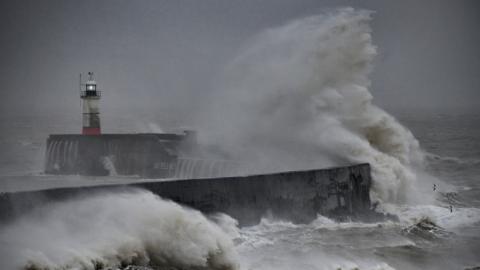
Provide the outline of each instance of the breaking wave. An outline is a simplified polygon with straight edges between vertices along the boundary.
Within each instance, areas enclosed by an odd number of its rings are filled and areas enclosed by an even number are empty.
[[[93,270],[119,267],[128,265],[153,266],[163,269],[238,269],[237,257],[231,238],[220,226],[204,217],[200,212],[184,208],[172,202],[163,200],[150,192],[137,190],[123,193],[103,193],[92,196],[49,205],[32,213],[0,231],[0,237],[3,246],[0,260],[2,269],[40,269],[44,270],[63,269],[72,269]],[[223,228],[229,224],[224,222]]]
[[[206,118],[213,124],[207,127],[208,138],[220,143],[234,156],[253,165],[249,167],[265,171],[315,168],[365,162],[371,163],[374,181],[372,197],[380,201],[400,203],[419,201],[432,201],[433,197],[418,195],[417,179],[419,174],[424,174],[424,154],[412,133],[386,112],[372,103],[372,96],[368,89],[370,85],[369,75],[377,48],[372,43],[370,26],[371,12],[347,8],[291,22],[281,27],[269,29],[258,35],[228,67],[218,85],[215,95],[216,104],[212,104],[212,110]]]
[[[45,206],[16,221],[7,227],[0,228],[0,269],[94,269],[122,267],[129,264],[167,269],[240,269],[240,262],[252,269],[395,269],[377,256],[368,257],[365,250],[386,247],[416,245],[411,240],[391,232],[416,225],[426,220],[430,224],[452,230],[480,221],[480,210],[471,208],[458,208],[453,213],[446,207],[426,205],[415,206],[400,205],[409,202],[430,202],[429,192],[417,196],[423,181],[428,181],[430,176],[424,170],[425,158],[436,158],[423,152],[413,134],[387,113],[373,104],[368,77],[376,51],[371,39],[370,12],[348,8],[295,21],[259,34],[231,64],[219,82],[211,113],[207,113],[207,130],[205,139],[212,139],[239,160],[250,164],[253,170],[263,171],[315,168],[357,162],[371,163],[374,182],[372,197],[383,202],[382,210],[399,215],[400,222],[364,223],[338,223],[320,215],[313,223],[301,225],[283,221],[262,220],[260,224],[239,230],[234,219],[222,214],[208,219],[197,211],[190,210],[145,191],[135,190],[119,193],[103,193]]]
[[[410,226],[415,224],[422,220],[426,219],[428,220],[437,226],[450,231],[456,231],[464,227],[473,225],[480,222],[480,209],[476,208],[460,207],[452,207],[451,211],[448,206],[422,205],[414,206],[402,205],[404,206],[390,205],[383,205],[383,207],[387,208],[389,212],[397,215],[400,219],[400,223],[404,226]]]
[[[389,221],[374,223],[336,222],[328,218],[321,216],[309,224],[294,224],[290,222],[264,218],[258,225],[243,228],[236,240],[236,246],[243,266],[247,266],[247,269],[305,269],[320,270],[343,269],[417,269],[407,261],[395,261],[384,257],[382,250],[423,250],[423,239],[449,239],[451,233],[464,227],[480,221],[480,213],[478,209],[456,209],[453,214],[446,208],[430,206],[421,206],[414,209],[403,208],[404,213],[397,213],[403,218],[399,221]],[[373,251],[374,255],[368,252]],[[419,255],[415,254],[413,258]]]
[[[399,247],[415,245],[414,243],[404,237],[397,236],[378,238],[375,232],[383,233],[391,227],[397,226],[391,222],[374,224],[354,223],[338,223],[325,217],[319,216],[315,221],[309,224],[294,224],[290,222],[274,220],[264,218],[258,225],[242,229],[237,244],[243,266],[247,266],[247,269],[310,269],[314,270],[347,269],[394,269],[391,265],[377,258],[362,256],[361,250],[385,247]],[[358,242],[363,243],[359,248]]]

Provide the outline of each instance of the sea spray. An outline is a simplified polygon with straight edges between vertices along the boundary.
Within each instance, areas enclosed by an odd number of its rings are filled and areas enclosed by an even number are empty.
[[[238,269],[238,263],[231,238],[224,230],[235,231],[227,226],[234,226],[234,222],[220,215],[217,220],[222,221],[222,227],[204,217],[200,212],[184,208],[170,201],[166,201],[147,191],[132,190],[127,192],[101,193],[44,206],[0,230],[0,239],[3,245],[0,259],[1,269],[93,269],[124,266],[131,264],[143,266],[153,266],[171,269]]]
[[[395,269],[382,259],[374,256],[364,257],[361,250],[398,246],[410,246],[415,244],[404,237],[395,234],[395,224],[390,222],[373,224],[357,223],[338,223],[325,217],[319,216],[315,221],[309,224],[294,224],[290,222],[267,219],[263,219],[258,225],[242,228],[237,247],[241,258],[242,266],[248,269],[276,270],[299,269],[325,270],[342,269],[358,269],[364,270],[381,269],[390,270]],[[356,250],[360,242],[360,252]],[[388,234],[383,236],[384,232]]]
[[[397,203],[420,202],[431,202],[434,196],[430,194],[419,195],[418,174],[427,175],[424,171],[424,154],[412,133],[383,110],[372,104],[372,96],[368,89],[370,85],[369,74],[377,50],[372,43],[370,26],[371,12],[347,8],[294,21],[280,27],[266,30],[255,37],[226,69],[222,77],[217,83],[214,103],[205,115],[206,123],[205,139],[220,143],[232,156],[251,164],[250,170],[263,171],[305,169],[365,162],[371,163],[374,180],[372,198],[380,201]]]

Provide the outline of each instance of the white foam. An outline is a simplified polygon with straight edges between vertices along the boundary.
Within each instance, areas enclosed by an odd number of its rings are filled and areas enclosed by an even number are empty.
[[[206,128],[202,133],[207,135],[204,139],[220,144],[235,157],[253,165],[248,168],[266,171],[315,168],[365,162],[371,163],[374,181],[372,199],[388,202],[433,202],[434,193],[419,194],[417,173],[424,173],[424,154],[412,133],[387,113],[372,103],[372,96],[368,89],[370,82],[368,77],[376,51],[371,39],[370,12],[347,8],[320,15],[293,21],[283,26],[265,31],[256,36],[228,67],[215,92],[215,100],[205,118]],[[430,181],[428,177],[421,181]]]
[[[289,269],[335,270],[340,269],[395,269],[374,257],[363,257],[357,252],[365,248],[386,247],[413,245],[415,244],[402,237],[395,237],[386,241],[368,241],[360,246],[352,247],[358,244],[355,239],[349,239],[332,232],[325,239],[321,236],[328,232],[318,229],[337,230],[356,228],[371,228],[376,225],[357,223],[338,223],[324,217],[320,216],[313,223],[301,225],[288,222],[264,218],[260,224],[242,229],[236,246],[241,258],[243,269],[260,269],[265,270],[274,269],[278,270]],[[345,246],[339,249],[339,245]]]
[[[102,163],[105,169],[109,172],[109,176],[113,176],[117,177],[118,175],[117,170],[116,170],[114,162],[112,160],[113,156],[106,156],[102,158]]]
[[[373,223],[355,222],[337,222],[323,216],[319,215],[310,225],[318,229],[339,230],[351,229],[358,228],[385,228],[398,226],[399,225],[392,221],[378,222]]]
[[[480,209],[476,208],[454,207],[450,210],[449,206],[423,205],[418,205],[414,206],[410,205],[405,205],[401,206],[389,204],[386,204],[382,206],[387,212],[395,214],[399,217],[401,222],[406,226],[409,226],[415,224],[421,220],[427,218],[438,226],[451,231],[459,230],[463,227],[472,225],[480,222]]]
[[[95,269],[95,263],[100,263],[106,267],[115,267],[124,262],[142,265],[152,264],[166,267],[224,269],[238,269],[236,253],[231,239],[219,226],[208,220],[199,212],[183,208],[175,203],[163,200],[149,192],[135,191],[136,192],[99,194],[89,197],[51,205],[16,222],[0,231],[0,240],[3,246],[0,261],[2,269],[15,269],[28,266],[34,266],[38,269]]]

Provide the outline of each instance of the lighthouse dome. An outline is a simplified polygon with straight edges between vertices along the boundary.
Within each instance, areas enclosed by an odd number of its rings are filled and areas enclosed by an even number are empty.
[[[96,91],[96,82],[93,80],[88,80],[85,85],[87,91]]]

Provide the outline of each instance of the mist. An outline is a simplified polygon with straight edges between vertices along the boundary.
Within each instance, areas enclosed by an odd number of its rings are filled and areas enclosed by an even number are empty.
[[[370,190],[371,210],[386,213],[392,220],[373,223],[335,221],[320,215],[310,224],[295,224],[266,214],[257,225],[239,228],[235,219],[222,214],[212,217],[138,189],[86,194],[59,202],[43,201],[34,209],[0,227],[0,265],[7,268],[86,269],[132,265],[203,269],[469,269],[470,264],[478,265],[479,205],[478,166],[479,162],[480,68],[480,2],[473,0],[456,1],[304,0],[219,0],[139,1],[7,0],[1,2],[0,81],[3,87],[0,102],[0,172],[3,192],[130,182],[144,179],[119,175],[112,160],[105,158],[103,164],[110,173],[109,177],[60,176],[44,174],[45,142],[49,134],[79,134],[82,126],[78,74],[93,71],[101,93],[100,116],[103,133],[169,132],[190,129],[198,131],[199,142],[207,154],[201,159],[228,161],[245,167],[241,174],[314,169],[363,163],[370,163],[372,180]]]
[[[424,203],[434,198],[418,194],[421,186],[430,186],[431,179],[425,171],[424,153],[414,135],[389,114],[372,103],[371,84],[369,77],[377,51],[372,41],[370,24],[371,12],[367,10],[356,10],[352,8],[332,9],[320,14],[291,21],[278,27],[271,28],[260,33],[238,55],[225,70],[222,79],[214,89],[215,103],[210,104],[210,110],[203,118],[201,133],[205,142],[222,147],[235,160],[249,164],[245,173],[300,170],[337,166],[359,163],[369,163],[372,167],[373,184],[371,197],[384,202],[396,203],[417,202],[420,198]],[[419,174],[423,183],[419,183]]]
[[[139,4],[127,1],[51,1],[44,3],[33,1],[1,1],[2,10],[8,11],[1,19],[0,28],[5,42],[0,43],[2,94],[0,109],[2,113],[2,163],[16,165],[9,169],[5,165],[3,174],[16,174],[19,170],[42,171],[45,139],[51,133],[80,133],[81,113],[78,85],[78,73],[94,71],[102,94],[100,106],[102,130],[107,133],[149,132],[168,131],[190,128],[200,130],[209,141],[215,140],[218,125],[211,107],[221,108],[215,112],[224,112],[229,102],[221,97],[233,88],[227,84],[230,69],[245,50],[255,43],[264,32],[297,19],[314,16],[345,5],[372,11],[370,24],[372,41],[377,54],[370,64],[368,89],[372,103],[395,116],[401,116],[404,111],[421,113],[432,111],[449,113],[476,112],[479,104],[478,91],[480,77],[475,74],[480,68],[479,35],[477,30],[479,5],[474,1],[405,1],[387,4],[379,1],[234,1],[143,1]],[[304,161],[303,166],[343,164],[353,162],[341,155],[313,155],[317,163],[306,162],[295,155],[284,155],[291,158],[277,164],[298,164]],[[296,143],[293,150],[305,156],[311,150],[308,145],[300,149]],[[248,119],[248,114],[237,113],[226,120]],[[28,143],[29,159],[21,158],[17,153],[25,148]],[[269,50],[259,51],[258,59],[269,58]],[[237,139],[232,131],[222,130],[233,140]],[[252,124],[269,128],[265,121]],[[277,124],[275,132],[281,135],[284,131]],[[25,125],[24,121],[34,123],[32,127]],[[285,139],[272,142],[285,144]],[[240,78],[249,74],[236,74]],[[324,147],[316,151],[328,151]],[[288,122],[293,125],[295,118]]]
[[[0,20],[0,27],[3,41],[0,45],[2,93],[1,108],[3,116],[21,115],[31,118],[40,117],[46,120],[46,124],[68,122],[58,128],[49,127],[51,132],[76,132],[80,126],[80,112],[78,92],[78,73],[94,71],[103,94],[101,109],[104,131],[135,131],[139,122],[154,122],[163,127],[196,125],[192,118],[212,102],[211,92],[219,75],[245,45],[261,31],[293,19],[307,17],[338,6],[350,6],[374,11],[372,25],[374,42],[379,48],[372,79],[372,92],[376,103],[387,110],[400,111],[405,108],[412,110],[477,110],[479,103],[478,98],[480,54],[477,49],[480,44],[480,35],[477,30],[479,5],[476,1],[406,1],[391,3],[380,1],[218,1],[203,1],[80,1],[2,1],[1,6],[5,13]]]

